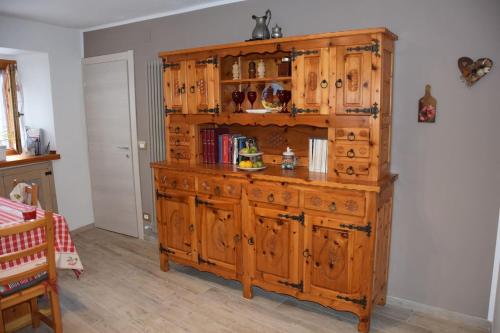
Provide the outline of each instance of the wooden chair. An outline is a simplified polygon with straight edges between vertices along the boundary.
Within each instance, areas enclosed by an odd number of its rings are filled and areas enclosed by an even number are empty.
[[[30,256],[41,252],[45,252],[47,260],[44,264],[11,276],[0,278],[0,285],[12,285],[20,281],[30,281],[30,283],[24,283],[0,295],[0,333],[5,333],[5,329],[2,315],[3,310],[25,302],[30,302],[32,322],[33,329],[40,326],[40,320],[44,322],[53,329],[55,333],[63,333],[59,298],[57,292],[57,276],[55,258],[53,219],[52,212],[46,212],[44,218],[31,222],[4,228],[0,228],[0,237],[6,237],[23,233],[40,228],[45,229],[46,240],[41,244],[15,252],[0,255],[0,263],[9,262],[9,261]],[[49,294],[51,306],[52,319],[39,312],[38,307],[37,298],[45,294]],[[36,276],[38,279],[31,279]]]

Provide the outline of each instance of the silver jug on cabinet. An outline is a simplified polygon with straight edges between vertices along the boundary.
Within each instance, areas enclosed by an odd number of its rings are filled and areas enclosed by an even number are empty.
[[[252,17],[256,22],[256,24],[253,30],[252,35],[252,39],[255,40],[260,40],[269,39],[270,37],[269,25],[271,18],[271,12],[268,8],[264,16],[259,17],[255,15],[252,15]]]

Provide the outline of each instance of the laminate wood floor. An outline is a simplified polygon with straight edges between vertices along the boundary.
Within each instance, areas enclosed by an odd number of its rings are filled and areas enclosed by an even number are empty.
[[[97,229],[91,229],[75,235],[74,239],[86,271],[79,281],[70,271],[60,271],[59,280],[61,303],[65,333],[85,333],[184,332],[223,333],[227,332],[306,333],[356,333],[357,319],[352,315],[335,311],[310,302],[299,301],[294,298],[266,292],[255,287],[253,300],[243,298],[240,283],[222,279],[208,273],[202,273],[186,267],[171,264],[171,270],[167,273],[160,271],[156,243],[152,241],[143,241]],[[377,307],[372,318],[372,333],[438,333],[485,333],[484,329],[467,327],[455,322],[443,320],[392,305]],[[36,333],[52,332],[43,325]],[[36,332],[29,327],[19,332]]]

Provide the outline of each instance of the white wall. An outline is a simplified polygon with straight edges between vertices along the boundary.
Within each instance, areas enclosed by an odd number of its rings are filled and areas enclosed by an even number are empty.
[[[55,133],[53,112],[52,93],[50,77],[50,72],[49,57],[47,53],[37,53],[31,52],[29,53],[21,53],[15,57],[17,64],[19,81],[21,82],[23,95],[23,101],[24,125],[43,129],[42,142],[41,147],[43,151],[48,143],[50,143],[50,149],[56,149]]]
[[[54,132],[57,143],[57,149],[63,159],[54,162],[55,182],[60,213],[66,216],[71,230],[94,222],[91,200],[90,183],[86,137],[81,68],[81,36],[79,31],[10,17],[0,16],[0,47],[10,48],[47,53],[50,70],[50,83],[52,96]],[[39,88],[47,90],[47,86]]]

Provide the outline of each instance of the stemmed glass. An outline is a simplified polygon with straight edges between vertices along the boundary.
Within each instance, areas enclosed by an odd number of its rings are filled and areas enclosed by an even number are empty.
[[[232,92],[232,99],[235,104],[235,109],[234,113],[242,113],[243,111],[241,106],[245,98],[245,93],[241,91],[236,90]]]
[[[288,103],[291,99],[291,91],[289,90],[278,90],[277,93],[278,98],[282,105],[282,111],[281,109],[280,113],[287,113],[289,112],[287,107]]]
[[[257,92],[255,91],[248,91],[247,94],[248,99],[251,104],[251,109],[253,109],[253,105],[257,98]]]

